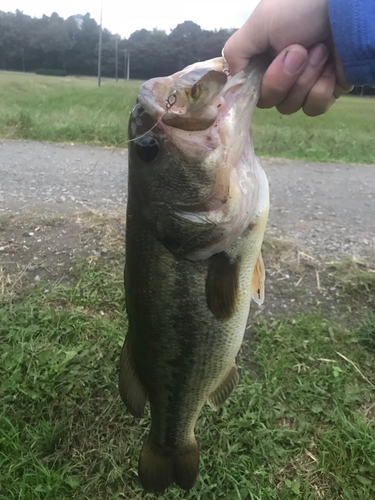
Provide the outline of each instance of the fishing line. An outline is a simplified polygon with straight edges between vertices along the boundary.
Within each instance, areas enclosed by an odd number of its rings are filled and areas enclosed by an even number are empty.
[[[137,137],[129,140],[125,141],[125,144],[136,141],[142,138],[151,132],[156,126],[160,124],[161,121],[165,115],[172,107],[177,101],[177,92],[176,90],[165,100],[166,102],[166,111],[161,115],[157,121],[150,129],[140,136]]]

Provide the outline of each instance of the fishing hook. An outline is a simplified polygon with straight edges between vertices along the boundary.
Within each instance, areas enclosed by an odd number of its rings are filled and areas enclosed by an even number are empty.
[[[176,103],[177,99],[177,91],[175,90],[166,100],[166,108],[167,110],[171,109],[172,106]],[[171,102],[171,98],[175,99]]]

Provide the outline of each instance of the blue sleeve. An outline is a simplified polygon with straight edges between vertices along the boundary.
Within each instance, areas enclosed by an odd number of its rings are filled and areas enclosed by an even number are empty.
[[[334,41],[342,62],[345,75],[349,82],[356,85],[375,85],[375,0],[328,0],[329,12],[331,25]]]

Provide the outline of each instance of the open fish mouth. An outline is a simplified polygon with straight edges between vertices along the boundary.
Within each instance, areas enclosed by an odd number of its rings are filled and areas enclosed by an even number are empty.
[[[196,63],[175,74],[165,78],[155,78],[148,81],[141,87],[138,102],[145,107],[155,119],[161,120],[164,124],[185,130],[192,131],[205,130],[214,123],[217,117],[217,107],[220,102],[220,95],[228,80],[228,72],[224,58],[217,58],[201,63]]]
[[[139,93],[138,102],[149,114],[152,118],[170,137],[174,143],[178,146],[180,134],[176,135],[171,128],[178,129],[189,132],[207,131],[211,129],[213,138],[219,139],[223,145],[230,144],[232,150],[242,151],[245,143],[244,139],[249,133],[254,109],[260,94],[253,89],[259,89],[259,84],[254,80],[260,80],[267,66],[266,59],[254,57],[249,66],[233,77],[230,75],[225,58],[217,58],[204,62],[196,63],[169,77],[151,79],[142,86]]]
[[[162,117],[163,123],[181,129],[191,131],[204,130],[214,124],[218,116],[222,98],[221,93],[227,82],[228,78],[226,72],[208,68],[199,68],[190,71],[182,75],[175,81],[174,85],[166,89],[162,98],[165,103],[166,111]]]

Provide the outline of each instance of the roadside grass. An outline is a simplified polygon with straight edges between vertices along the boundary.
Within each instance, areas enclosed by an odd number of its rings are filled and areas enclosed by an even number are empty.
[[[361,258],[357,258],[354,256],[344,256],[339,260],[328,263],[331,275],[334,279],[339,290],[341,296],[347,303],[350,302],[353,307],[367,306],[375,310],[375,263],[369,259]]]
[[[22,296],[13,291],[10,298],[5,287],[0,306],[0,500],[50,500],[80,500],[153,499],[153,495],[143,494],[137,480],[137,461],[141,444],[147,432],[149,417],[137,421],[127,413],[117,393],[117,371],[119,355],[127,324],[124,308],[122,269],[110,260],[90,257],[75,264],[70,285],[24,284]],[[198,422],[196,433],[201,452],[200,476],[196,486],[187,494],[174,487],[158,498],[166,500],[181,498],[192,500],[312,500],[325,499],[372,500],[375,496],[375,360],[374,355],[375,315],[369,315],[357,326],[347,329],[319,315],[303,313],[293,318],[274,318],[270,321],[260,320],[253,326],[255,336],[251,343],[245,343],[240,360],[243,381],[219,414],[205,408]],[[247,367],[246,352],[252,352],[258,376],[251,381]]]
[[[113,80],[104,80],[100,89],[94,78],[67,77],[63,78],[48,76],[7,72],[0,72],[0,93],[1,97],[0,118],[0,136],[4,138],[60,142],[70,142],[104,146],[126,147],[128,118],[131,110],[134,106],[141,81],[120,81],[116,84]],[[256,109],[253,126],[254,143],[257,155],[263,156],[291,158],[312,161],[336,161],[375,164],[375,144],[373,140],[373,131],[375,124],[375,99],[351,97],[341,98],[324,116],[312,118],[307,117],[301,112],[288,116],[281,115],[275,109],[265,110]]]
[[[104,80],[100,89],[94,78],[67,77],[63,78],[21,73],[1,72],[0,77],[0,93],[1,97],[0,118],[0,135],[5,138],[58,142],[75,142],[103,146],[107,145],[126,147],[128,118],[135,102],[141,82],[120,80],[117,84],[112,80]]]
[[[375,99],[347,96],[338,100],[326,114],[314,118],[308,117],[301,112],[288,116],[279,114],[275,109],[256,109],[254,117],[253,137],[256,154],[260,156],[282,157],[312,161],[338,161],[352,163],[375,163],[375,145],[372,139],[375,122]]]

